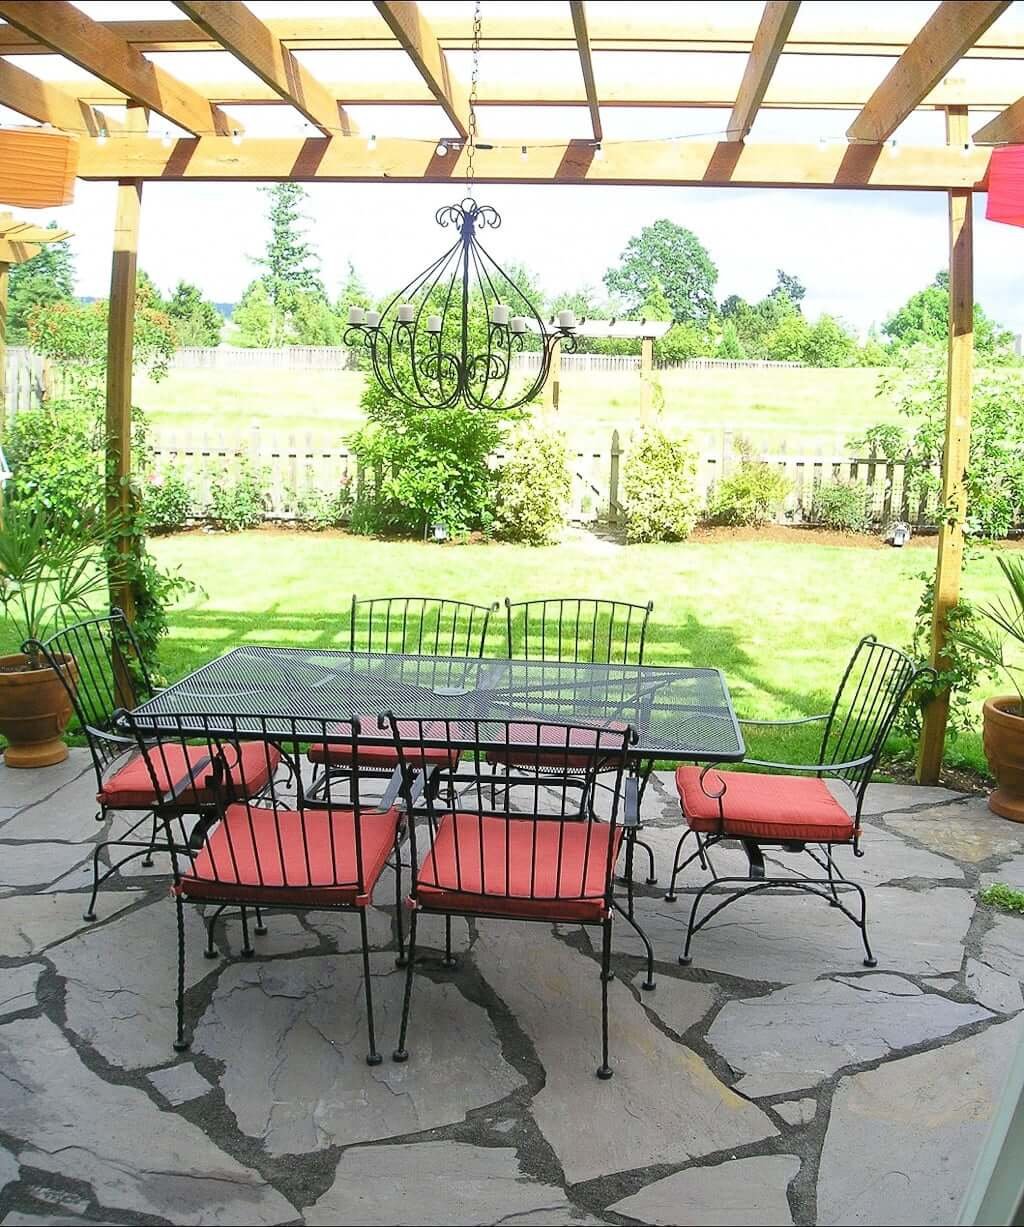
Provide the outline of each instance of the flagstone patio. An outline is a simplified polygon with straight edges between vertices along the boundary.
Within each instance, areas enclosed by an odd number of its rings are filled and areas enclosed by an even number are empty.
[[[85,751],[73,750],[67,764],[41,772],[0,772],[0,1223],[572,1224],[577,1223],[935,1224],[952,1222],[1021,1033],[1024,921],[976,905],[977,890],[992,879],[1024,886],[1024,832],[990,814],[980,800],[941,790],[878,784],[871,789],[864,859],[849,867],[867,886],[878,968],[864,969],[858,934],[841,916],[812,898],[754,898],[736,905],[698,936],[691,968],[678,966],[688,902],[665,903],[661,888],[638,887],[637,910],[659,957],[657,992],[640,993],[640,945],[625,924],[618,925],[610,1010],[614,1079],[598,1082],[598,965],[589,937],[576,930],[491,922],[455,925],[457,947],[468,952],[453,973],[440,967],[436,917],[423,923],[424,961],[414,1001],[409,1063],[366,1067],[357,926],[352,916],[273,914],[254,961],[240,958],[237,921],[228,922],[218,961],[203,959],[201,918],[189,909],[188,1012],[196,1033],[190,1053],[172,1051],[175,930],[164,861],[147,870],[138,865],[100,899],[96,924],[82,921],[95,824],[94,782]],[[391,910],[382,906],[371,917],[381,1048],[393,1046],[402,979],[393,962]],[[679,826],[670,776],[648,789],[644,814],[663,883]]]

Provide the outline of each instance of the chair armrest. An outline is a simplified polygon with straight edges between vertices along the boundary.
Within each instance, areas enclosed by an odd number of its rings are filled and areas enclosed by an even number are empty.
[[[375,807],[384,812],[388,811],[394,807],[402,790],[403,782],[403,775],[402,768],[399,764],[395,768],[384,792]]]
[[[747,725],[766,727],[774,727],[795,726],[817,722],[828,719],[829,712],[823,714],[800,718],[781,720],[770,720],[751,718],[737,718],[737,722],[742,726]]]
[[[638,830],[641,826],[639,795],[639,782],[634,776],[626,776],[624,783],[624,800],[622,826],[628,830]]]
[[[165,791],[162,798],[162,804],[167,805],[173,803],[184,793],[190,789],[194,789],[197,785],[197,773],[212,765],[212,756],[207,754],[190,764],[181,778],[174,783],[171,788]]]
[[[791,764],[746,758],[742,761],[744,766],[751,766],[764,767],[776,770],[791,771],[806,774],[810,773],[821,774],[837,774],[841,771],[868,764],[872,760],[873,755],[866,755],[854,760],[839,763],[825,764]]]

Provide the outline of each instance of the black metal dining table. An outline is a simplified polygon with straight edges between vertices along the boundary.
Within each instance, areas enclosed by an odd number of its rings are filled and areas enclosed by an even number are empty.
[[[197,734],[215,728],[218,716],[242,732],[251,718],[253,732],[294,734],[296,720],[324,721],[360,719],[360,741],[366,744],[392,744],[391,729],[378,723],[380,715],[454,722],[471,720],[480,737],[478,748],[487,749],[486,722],[517,719],[600,727],[630,725],[637,736],[629,755],[634,765],[660,760],[711,763],[738,762],[746,749],[723,674],[712,668],[454,657],[247,645],[231,650],[156,694],[132,713],[141,730],[189,731],[187,717],[197,716]]]

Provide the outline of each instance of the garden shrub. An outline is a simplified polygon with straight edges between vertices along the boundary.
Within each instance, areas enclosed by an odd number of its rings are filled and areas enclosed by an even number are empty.
[[[336,528],[348,523],[352,514],[352,495],[349,487],[345,485],[334,491],[329,492],[314,488],[309,489],[297,497],[294,504],[295,521],[301,526],[312,531],[323,531],[329,528]]]
[[[770,521],[791,488],[791,484],[781,471],[768,462],[755,459],[751,447],[743,440],[737,438],[735,446],[741,458],[738,468],[716,484],[709,502],[709,518],[716,523],[741,526],[758,526]]]
[[[819,524],[837,531],[862,533],[870,531],[872,523],[872,491],[866,484],[854,481],[837,481],[816,485],[812,502],[812,519]]]
[[[193,488],[180,470],[169,468],[160,473],[152,475],[143,490],[142,511],[148,531],[154,534],[172,533],[181,530],[196,513],[196,502]]]
[[[635,437],[626,456],[623,477],[623,502],[626,524],[626,539],[631,543],[683,540],[689,536],[698,519],[700,501],[696,486],[698,457],[688,438],[671,435],[656,427],[645,427]]]
[[[560,432],[529,429],[516,437],[497,476],[494,521],[495,535],[504,540],[539,546],[554,544],[565,522],[566,507],[571,494],[571,475],[569,467],[569,452],[565,436]]]
[[[103,429],[100,403],[87,397],[79,399],[46,400],[41,407],[18,412],[10,422],[4,443],[6,455],[14,474],[11,495],[48,510],[67,520],[99,512],[103,504]]]
[[[211,484],[210,502],[207,513],[214,524],[226,531],[234,532],[258,526],[264,519],[267,508],[266,488],[269,474],[265,468],[253,466],[248,460],[243,458],[235,474],[229,474],[216,478]]]

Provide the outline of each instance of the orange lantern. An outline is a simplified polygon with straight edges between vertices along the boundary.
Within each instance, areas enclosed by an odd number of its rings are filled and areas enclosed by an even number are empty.
[[[994,149],[991,156],[987,177],[987,200],[986,215],[988,219],[1012,225],[1024,227],[1024,145],[1013,145]]]
[[[29,208],[48,208],[71,203],[74,197],[75,179],[79,157],[79,144],[75,136],[47,127],[0,129],[0,203]]]

